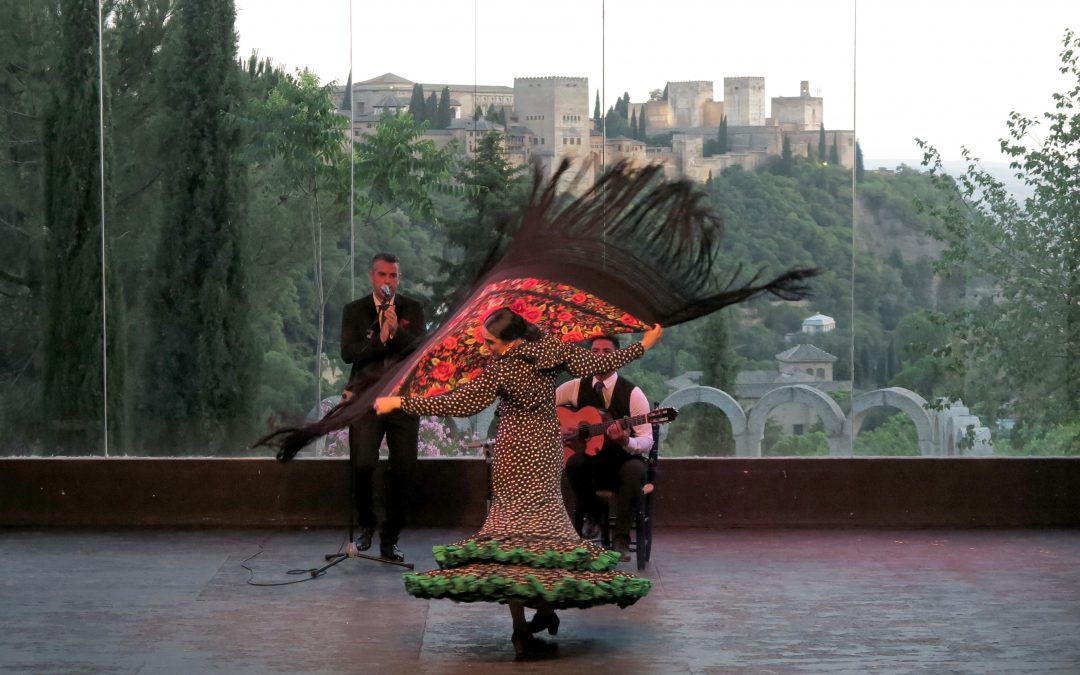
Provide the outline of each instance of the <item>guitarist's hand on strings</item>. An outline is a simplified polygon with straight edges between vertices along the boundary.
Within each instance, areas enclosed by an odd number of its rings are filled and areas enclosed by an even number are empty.
[[[662,334],[663,330],[662,326],[657,322],[653,327],[645,332],[641,343],[644,349],[648,350],[654,346],[659,340]]]
[[[628,433],[619,422],[614,422],[606,428],[605,433],[608,438],[618,444],[625,449],[629,446],[630,441],[630,437]]]

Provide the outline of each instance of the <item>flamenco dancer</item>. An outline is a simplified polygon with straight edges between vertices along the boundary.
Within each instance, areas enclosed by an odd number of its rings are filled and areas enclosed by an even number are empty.
[[[639,357],[659,340],[663,326],[675,325],[766,293],[788,301],[806,297],[805,281],[818,271],[799,267],[759,284],[760,273],[740,282],[741,266],[724,266],[719,245],[722,229],[719,217],[703,204],[704,196],[690,181],[664,181],[661,166],[634,167],[618,163],[578,199],[567,200],[558,193],[568,166],[565,162],[546,185],[537,180],[516,234],[501,238],[450,318],[379,376],[351,384],[352,398],[319,421],[304,427],[281,429],[258,442],[278,447],[278,459],[288,460],[315,438],[374,414],[387,414],[398,409],[413,415],[469,416],[500,400],[503,413],[496,438],[491,509],[481,531],[464,540],[432,549],[439,570],[404,574],[405,589],[416,597],[507,603],[513,623],[512,642],[517,656],[527,658],[547,651],[550,646],[532,634],[545,630],[555,636],[560,622],[555,610],[611,604],[627,607],[648,593],[650,581],[615,569],[621,557],[578,537],[564,508],[559,483],[563,454],[554,402],[555,375],[564,371],[579,377],[615,370]],[[610,354],[597,355],[571,344],[596,334],[644,332],[642,341]],[[525,608],[537,610],[527,622]]]

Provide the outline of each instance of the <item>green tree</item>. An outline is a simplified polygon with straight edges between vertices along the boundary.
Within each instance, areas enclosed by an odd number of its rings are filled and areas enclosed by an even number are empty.
[[[639,136],[639,131],[636,110],[631,111],[630,125],[631,138],[637,139]]]
[[[829,163],[833,165],[837,165],[840,163],[835,133],[834,132],[833,140],[829,152]]]
[[[414,122],[418,125],[429,119],[426,116],[426,99],[422,85],[419,83],[415,83],[412,90],[409,107],[409,112],[413,118]]]
[[[335,202],[342,205],[348,193],[346,170],[349,162],[345,154],[347,119],[336,113],[333,98],[334,82],[322,86],[317,75],[305,69],[295,77],[285,77],[271,93],[267,100],[266,113],[272,122],[265,127],[271,131],[265,142],[267,155],[283,161],[287,178],[281,185],[283,198],[296,197],[302,201],[307,216],[313,264],[311,274],[316,296],[316,340],[311,350],[313,375],[315,385],[313,406],[318,406],[322,400],[322,390],[326,308],[333,288],[341,279],[346,268],[339,263],[327,270],[324,237],[326,228],[324,211]],[[343,232],[329,238],[335,248],[345,237]]]
[[[45,226],[46,230],[44,383],[43,395],[57,424],[49,430],[49,438],[63,454],[94,454],[124,438],[125,402],[123,307],[117,277],[106,270],[110,247],[103,230],[102,214],[109,205],[102,203],[103,187],[102,162],[111,159],[99,136],[99,124],[107,127],[108,98],[99,98],[97,3],[89,0],[65,0],[59,7],[59,57],[56,64],[52,102],[45,120]],[[108,442],[103,436],[107,404]]]
[[[365,134],[355,149],[355,162],[356,206],[363,218],[363,227],[368,230],[378,221],[398,210],[429,220],[435,220],[435,211],[432,195],[434,191],[446,189],[449,182],[451,159],[447,152],[438,150],[433,142],[422,138],[426,125],[417,125],[409,114],[386,114],[380,120],[373,133]]]
[[[444,87],[439,97],[437,121],[435,128],[441,129],[445,129],[449,127],[451,123],[450,92],[448,87]]]
[[[860,182],[864,179],[865,172],[863,155],[860,144],[856,141],[855,152],[855,179]]]
[[[1080,126],[1075,122],[1080,103],[1080,41],[1072,31],[1065,32],[1060,71],[1070,79],[1067,90],[1054,95],[1055,109],[1034,120],[1013,111],[1007,122],[1009,137],[1001,141],[1001,149],[1013,159],[1011,165],[1017,178],[1030,188],[1032,196],[1020,203],[964,149],[968,169],[956,179],[943,172],[938,151],[923,140],[918,142],[925,152],[924,162],[948,201],[945,206],[927,206],[940,224],[932,232],[949,246],[940,261],[940,270],[948,274],[985,275],[985,283],[976,286],[968,308],[953,317],[952,327],[964,351],[957,355],[965,366],[967,391],[958,392],[967,401],[984,396],[1000,410],[1007,404],[1026,426],[1047,428],[1080,422],[1080,199],[1080,176],[1075,167],[1080,151]],[[1069,454],[1080,453],[1080,439],[1074,437]]]
[[[244,228],[245,174],[237,159],[244,140],[232,116],[237,100],[235,9],[230,0],[182,0],[176,4],[174,40],[168,42],[172,98],[171,135],[163,148],[171,158],[164,177],[165,216],[156,258],[158,272],[157,301],[150,319],[154,345],[148,367],[154,371],[146,401],[155,447],[215,455],[238,449],[238,439],[247,440],[250,430],[249,406],[255,374],[249,309]]]
[[[817,153],[817,157],[818,161],[825,161],[826,156],[826,134],[824,125],[822,124],[819,130],[819,135]]]
[[[502,133],[491,131],[480,137],[473,158],[466,160],[457,178],[465,187],[465,212],[443,224],[448,244],[446,253],[439,264],[441,281],[435,284],[436,305],[446,306],[465,280],[474,278],[492,252],[501,250],[515,230],[517,222],[515,217],[526,200],[529,181],[524,175],[524,167],[511,165],[507,157]]]
[[[438,120],[438,106],[439,108],[438,95],[434,92],[432,92],[425,101],[424,114],[424,119],[428,121],[431,128],[437,128]]]
[[[718,128],[717,140],[718,148],[718,154],[725,154],[730,151],[730,143],[728,137],[728,124],[726,115],[723,115]]]
[[[668,99],[668,83],[665,83],[665,86],[662,93],[662,100],[667,101]]]
[[[783,139],[781,157],[781,173],[784,175],[791,175],[793,164],[793,158],[790,140],[785,134]]]
[[[0,29],[0,58],[6,66],[0,69],[0,254],[0,383],[0,425],[6,432],[0,436],[0,453],[21,453],[45,451],[42,416],[48,408],[42,395],[42,360],[46,228],[44,222],[44,148],[43,119],[56,103],[50,87],[57,83],[56,68],[59,40],[42,40],[39,36],[60,34],[52,3],[6,3]]]
[[[645,107],[640,108],[642,113],[638,118],[638,140],[647,143],[649,139],[648,140],[646,121]]]
[[[602,123],[601,114],[601,108],[600,103],[599,90],[597,90],[596,95],[593,116],[594,123],[594,127],[598,132],[601,128]]]

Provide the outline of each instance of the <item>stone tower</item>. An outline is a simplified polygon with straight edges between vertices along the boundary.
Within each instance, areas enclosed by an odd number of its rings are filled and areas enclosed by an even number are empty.
[[[514,107],[518,124],[529,128],[535,136],[535,144],[531,154],[542,162],[549,175],[564,156],[574,159],[578,162],[589,156],[591,120],[589,116],[588,83],[587,77],[532,77],[514,78]]]
[[[764,126],[766,118],[765,85],[765,77],[734,77],[724,79],[724,104],[729,126]]]

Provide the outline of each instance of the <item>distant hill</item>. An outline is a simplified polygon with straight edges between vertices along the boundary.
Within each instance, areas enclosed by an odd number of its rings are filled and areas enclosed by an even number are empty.
[[[981,167],[1004,184],[1007,188],[1017,199],[1021,200],[1031,196],[1032,190],[1015,177],[1013,170],[1004,162],[981,162]],[[917,170],[924,170],[919,158],[910,158],[906,159],[865,159],[864,166],[868,171],[881,168],[892,169],[905,165]],[[961,175],[966,169],[966,164],[961,161],[942,161],[943,167],[953,175]]]

